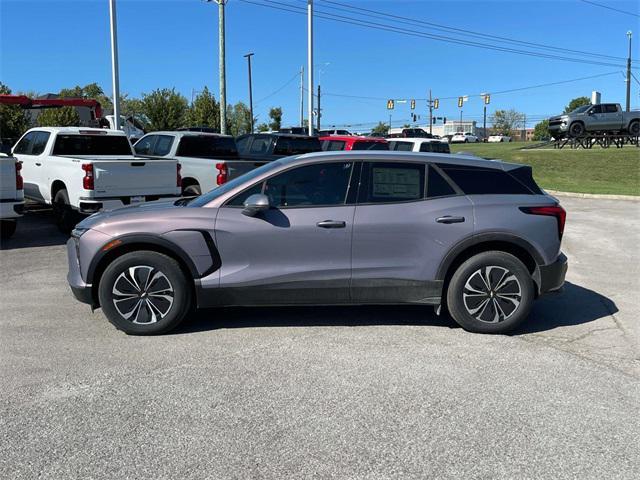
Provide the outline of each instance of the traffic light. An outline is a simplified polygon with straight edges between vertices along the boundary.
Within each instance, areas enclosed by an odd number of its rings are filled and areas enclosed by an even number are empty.
[[[443,124],[446,124],[447,123],[447,119],[445,116],[443,119]]]
[[[439,100],[437,97],[433,102],[433,109],[438,109],[439,107]]]
[[[417,120],[417,116],[416,114],[412,114],[413,123],[414,122],[418,121]]]
[[[394,103],[395,103],[393,99],[389,99],[387,102],[387,109],[390,110],[394,109]]]
[[[437,122],[437,117],[432,117],[432,123],[435,125]]]
[[[458,107],[461,108],[463,107],[464,101],[464,97],[460,96],[459,98],[458,96]]]
[[[415,109],[416,103],[415,99],[411,99],[410,103],[410,107],[412,111],[413,110]]]
[[[486,94],[484,97],[484,103],[486,104],[490,104],[490,94]]]

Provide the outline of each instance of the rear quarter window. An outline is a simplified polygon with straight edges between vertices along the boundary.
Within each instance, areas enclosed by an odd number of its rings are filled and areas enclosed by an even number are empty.
[[[534,193],[524,184],[503,170],[478,167],[469,167],[454,165],[439,164],[439,166],[464,193],[468,195],[485,194],[530,194]]]
[[[202,158],[237,158],[238,152],[235,141],[232,137],[222,137],[207,135],[194,135],[192,136],[186,136],[182,137],[178,146],[176,154],[178,156]]]

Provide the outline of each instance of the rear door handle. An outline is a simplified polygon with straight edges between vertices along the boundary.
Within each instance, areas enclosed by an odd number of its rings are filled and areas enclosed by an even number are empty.
[[[35,165],[37,166],[41,166],[41,163],[40,162],[36,162]]]
[[[461,223],[465,221],[465,217],[459,216],[453,216],[448,215],[436,218],[436,222],[445,224],[460,223]]]
[[[317,226],[321,228],[345,228],[346,226],[346,222],[342,221],[326,220],[325,221],[321,221],[317,223]]]

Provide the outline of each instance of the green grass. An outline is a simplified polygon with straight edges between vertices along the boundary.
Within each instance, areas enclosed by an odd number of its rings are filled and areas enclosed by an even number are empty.
[[[452,153],[468,152],[482,157],[500,159],[506,161],[532,165],[534,177],[541,187],[553,190],[584,193],[607,194],[640,195],[640,148],[628,145],[621,149],[614,148],[604,149],[595,146],[592,150],[573,150],[566,147],[560,150],[546,148],[542,149],[520,150],[524,143],[507,143],[503,144],[451,144]]]

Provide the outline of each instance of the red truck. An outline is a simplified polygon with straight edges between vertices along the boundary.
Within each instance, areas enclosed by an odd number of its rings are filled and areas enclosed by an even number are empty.
[[[381,138],[358,136],[343,136],[333,135],[331,136],[324,136],[319,138],[323,151],[374,150],[389,150],[387,140]]]

